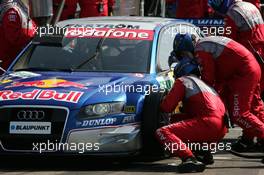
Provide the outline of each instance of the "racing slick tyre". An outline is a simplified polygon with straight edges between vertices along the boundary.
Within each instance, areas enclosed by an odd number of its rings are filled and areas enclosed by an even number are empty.
[[[160,93],[152,93],[149,95],[145,97],[145,98],[142,115],[141,134],[142,132],[142,151],[143,155],[150,156],[164,156],[164,150],[160,144],[159,143],[155,136],[155,131],[162,126],[162,119],[160,111],[160,103],[164,96],[164,93],[158,92]]]

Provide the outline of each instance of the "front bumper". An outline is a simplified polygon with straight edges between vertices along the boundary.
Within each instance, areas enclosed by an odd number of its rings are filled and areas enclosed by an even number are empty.
[[[120,155],[133,154],[139,152],[141,148],[140,126],[137,122],[133,124],[131,124],[116,126],[112,126],[100,128],[95,128],[79,129],[71,130],[68,134],[67,139],[65,143],[57,142],[50,142],[48,139],[47,142],[37,143],[34,145],[32,145],[32,150],[8,150],[4,148],[0,141],[1,154],[53,154],[86,155]]]
[[[73,144],[73,143],[77,145],[85,143],[88,144],[88,148],[83,152],[86,153],[110,153],[127,152],[131,152],[140,150],[141,146],[140,130],[140,126],[137,124],[128,124],[130,125],[125,125],[109,127],[93,129],[89,129],[75,130],[70,131],[68,135],[67,142],[69,144]],[[65,152],[77,152],[74,150],[68,150]]]

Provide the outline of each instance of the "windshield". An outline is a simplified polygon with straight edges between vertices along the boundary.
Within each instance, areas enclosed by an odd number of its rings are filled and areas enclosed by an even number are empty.
[[[37,43],[39,44],[33,44],[25,51],[12,68],[13,71],[25,69],[43,70],[56,71],[65,70],[95,72],[112,72],[135,73],[147,73],[149,69],[150,57],[152,40],[132,40],[124,39],[102,38],[63,38],[61,45]]]

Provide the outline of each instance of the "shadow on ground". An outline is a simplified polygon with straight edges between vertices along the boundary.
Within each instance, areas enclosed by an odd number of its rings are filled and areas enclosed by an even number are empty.
[[[174,160],[164,161],[155,161],[158,159],[146,159],[138,158],[140,159],[130,158],[132,159],[127,158],[119,159],[101,158],[73,157],[25,157],[6,156],[0,158],[0,172],[17,172],[21,171],[25,172],[40,171],[77,171],[96,171],[100,172],[101,171],[114,172],[118,171],[129,172],[156,172],[160,173],[169,172],[177,172],[177,166],[173,164],[168,164],[168,162],[172,163]],[[264,166],[260,165],[257,160],[252,160],[252,163],[256,161],[256,166],[251,164],[251,165],[241,167],[237,165],[232,165],[226,164],[221,166],[215,165],[207,167],[208,170],[227,169],[258,169],[260,170],[264,168]],[[215,160],[218,161],[231,161],[229,160]],[[244,161],[238,159],[236,161]],[[178,164],[180,161],[177,161]]]
[[[5,156],[0,158],[0,171],[44,171],[108,171],[112,172],[117,171],[145,172],[143,171],[150,172],[165,172],[163,171],[171,172],[175,172],[177,168],[174,166],[170,166],[165,163],[155,163],[154,161],[161,160],[157,158],[117,158],[113,159],[107,158],[98,158],[76,157],[41,157],[33,156],[35,157],[29,156]]]

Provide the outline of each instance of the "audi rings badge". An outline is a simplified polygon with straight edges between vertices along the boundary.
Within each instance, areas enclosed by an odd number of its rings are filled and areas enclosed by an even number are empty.
[[[20,120],[43,120],[45,117],[45,112],[41,110],[22,110],[17,113],[17,118]]]

